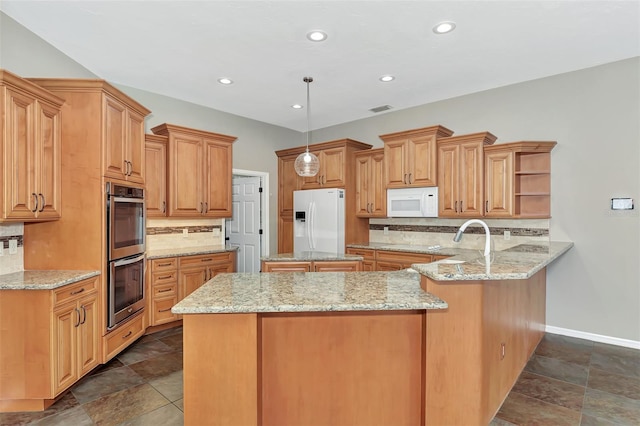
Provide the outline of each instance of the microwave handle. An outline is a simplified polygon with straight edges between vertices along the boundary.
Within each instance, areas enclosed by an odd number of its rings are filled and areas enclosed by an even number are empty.
[[[134,258],[129,258],[118,260],[114,262],[113,263],[114,266],[119,267],[117,266],[122,266],[138,262],[141,260],[144,260],[145,255],[143,254]]]

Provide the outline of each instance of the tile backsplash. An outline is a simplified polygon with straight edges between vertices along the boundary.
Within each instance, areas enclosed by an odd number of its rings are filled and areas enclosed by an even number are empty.
[[[387,218],[383,219],[369,219],[369,238],[371,243],[380,243],[418,245],[467,248],[472,249],[483,249],[485,242],[485,232],[483,227],[475,224],[466,228],[462,240],[458,243],[453,242],[453,237],[459,228],[467,219],[423,218]],[[482,219],[489,227],[493,248],[498,251],[524,243],[539,242],[548,242],[550,238],[549,231],[549,219]],[[509,237],[505,240],[505,231],[509,232]]]
[[[147,250],[192,247],[198,247],[216,245],[224,245],[224,219],[186,219],[182,220],[154,219],[147,219],[147,238],[146,242]]]
[[[24,270],[24,250],[23,245],[24,223],[11,223],[9,224],[0,224],[0,244],[2,244],[2,256],[0,256],[0,275],[10,273],[22,271]],[[17,254],[9,254],[9,240],[17,240]]]

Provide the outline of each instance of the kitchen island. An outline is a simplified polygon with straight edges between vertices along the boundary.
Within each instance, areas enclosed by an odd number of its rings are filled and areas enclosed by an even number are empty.
[[[484,264],[471,252],[429,264],[413,264],[414,272],[231,274],[216,277],[173,308],[173,313],[184,314],[184,392],[185,424],[292,425],[298,424],[365,425],[377,424],[486,425],[494,415],[544,333],[545,311],[546,266],[572,247],[571,243],[556,243],[495,253],[489,265]]]

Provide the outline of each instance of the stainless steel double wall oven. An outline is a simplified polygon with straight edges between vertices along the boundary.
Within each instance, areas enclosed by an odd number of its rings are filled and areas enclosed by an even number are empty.
[[[146,230],[144,188],[125,186],[109,182],[106,185],[106,214],[108,263],[107,272],[108,289],[107,300],[107,319],[108,329],[113,329],[120,323],[142,309],[145,303],[144,282],[145,260],[145,236]]]

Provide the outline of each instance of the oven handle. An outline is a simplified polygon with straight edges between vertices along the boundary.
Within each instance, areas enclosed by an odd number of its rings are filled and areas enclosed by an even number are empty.
[[[128,197],[119,197],[109,196],[110,200],[113,202],[121,202],[136,203],[140,203],[144,204],[144,198]]]
[[[115,267],[122,266],[138,262],[145,259],[145,255],[143,254],[140,255],[134,258],[128,258],[122,259],[112,262],[113,266]]]

